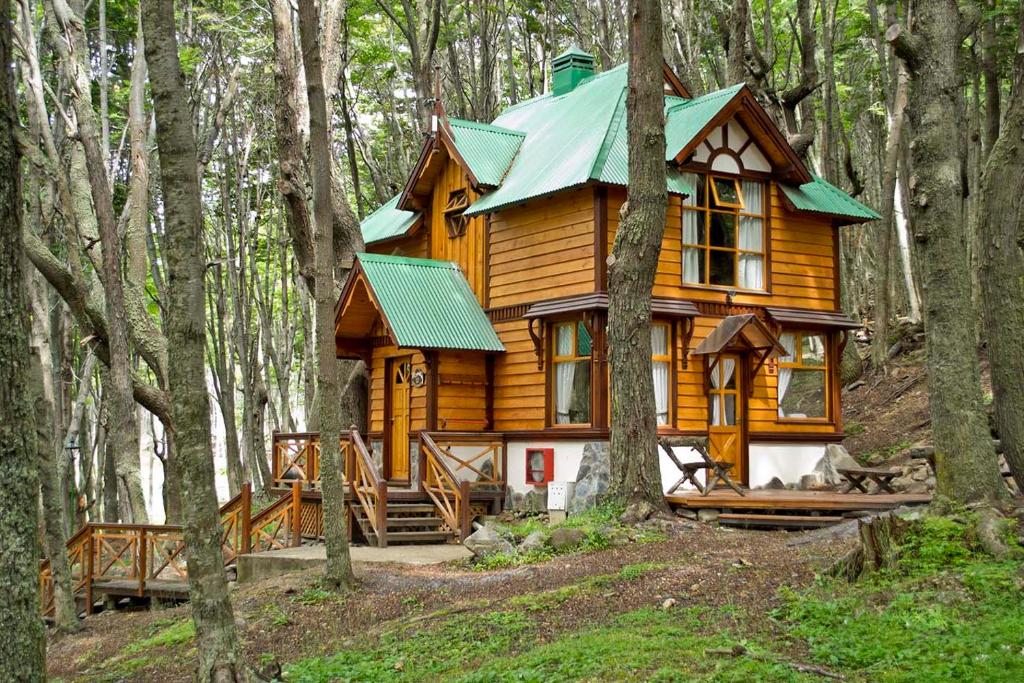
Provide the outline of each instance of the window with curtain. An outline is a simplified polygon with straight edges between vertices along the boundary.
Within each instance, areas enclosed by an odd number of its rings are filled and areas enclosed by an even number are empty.
[[[670,332],[668,324],[654,323],[651,328],[652,363],[657,425],[662,426],[670,424],[670,386],[671,371]]]
[[[778,417],[788,419],[827,419],[829,415],[828,389],[829,383],[829,372],[826,334],[802,331],[782,333],[780,341],[788,354],[779,358],[778,387]]]
[[[552,377],[554,412],[554,423],[560,425],[591,424],[591,363],[592,343],[591,336],[581,321],[558,323],[553,326],[552,345]]]
[[[683,176],[697,190],[693,196],[684,199],[682,216],[683,268],[683,284],[720,286],[751,290],[765,290],[765,213],[764,184],[759,181],[712,175],[690,173]]]

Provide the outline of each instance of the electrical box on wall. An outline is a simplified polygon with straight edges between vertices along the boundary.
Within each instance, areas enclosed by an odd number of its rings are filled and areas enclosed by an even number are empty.
[[[549,511],[563,511],[567,510],[568,501],[573,495],[575,486],[575,482],[549,482],[548,489],[547,506]]]
[[[546,485],[552,481],[554,472],[554,464],[553,459],[554,453],[553,448],[526,448],[526,468],[525,479],[527,485],[542,486]]]

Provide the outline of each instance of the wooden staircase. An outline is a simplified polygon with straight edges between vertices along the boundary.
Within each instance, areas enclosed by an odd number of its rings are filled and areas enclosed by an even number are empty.
[[[380,543],[374,527],[362,506],[357,504],[351,506],[352,514],[357,526],[368,544],[374,546],[397,544],[442,543],[452,542],[455,535],[446,525],[443,519],[437,515],[437,509],[433,503],[406,503],[388,502],[387,509],[385,543]]]

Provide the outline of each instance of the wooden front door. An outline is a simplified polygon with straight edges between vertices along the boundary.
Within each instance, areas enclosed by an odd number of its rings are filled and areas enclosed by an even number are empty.
[[[409,439],[410,417],[410,402],[412,366],[411,355],[389,359],[388,365],[386,405],[387,427],[385,435],[385,444],[384,461],[385,476],[388,480],[407,482],[410,478],[410,458]]]
[[[715,460],[733,463],[733,467],[730,471],[731,478],[738,483],[746,481],[746,476],[744,460],[745,449],[743,424],[745,420],[745,403],[743,391],[743,359],[739,356],[731,354],[722,354],[710,371],[708,396],[709,414],[709,424],[708,431],[710,456]]]

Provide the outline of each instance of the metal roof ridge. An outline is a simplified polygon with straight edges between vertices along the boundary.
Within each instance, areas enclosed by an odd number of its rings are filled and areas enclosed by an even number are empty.
[[[628,86],[624,85],[614,108],[597,154],[591,167],[589,179],[593,180],[600,178],[607,160],[616,135],[620,126],[626,121],[626,106],[624,101]]]
[[[356,257],[359,261],[374,263],[385,263],[397,265],[413,265],[423,267],[441,268],[452,269],[461,271],[457,264],[451,261],[436,259],[430,259],[404,256],[392,254],[381,254],[369,252],[357,252]]]
[[[456,118],[448,117],[448,121],[451,126],[456,127],[472,128],[478,130],[521,137],[525,137],[528,133],[500,126],[491,123],[487,123]]]
[[[714,91],[697,97],[691,98],[670,107],[665,111],[666,117],[672,113],[683,110],[712,99],[735,96],[746,84],[740,83],[732,86]]]

